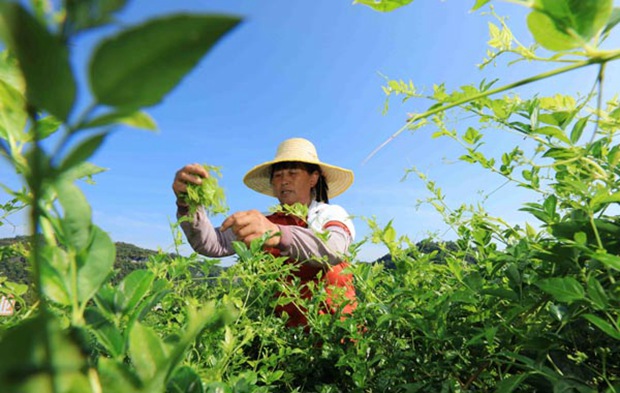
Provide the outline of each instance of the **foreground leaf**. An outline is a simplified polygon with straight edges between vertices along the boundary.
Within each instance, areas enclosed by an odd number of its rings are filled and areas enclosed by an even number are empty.
[[[161,339],[157,336],[153,330],[137,322],[132,327],[129,338],[129,353],[137,373],[142,381],[151,381],[166,363],[167,357],[166,349]],[[157,382],[161,385],[162,379],[164,375],[160,374]]]
[[[108,113],[94,119],[80,128],[83,129],[113,125],[118,123],[141,129],[152,130],[156,130],[157,126],[154,120],[146,112],[138,111],[128,113],[121,111],[117,112]]]
[[[538,42],[547,49],[555,51],[567,50],[583,46],[589,42],[607,23],[612,13],[613,5],[613,0],[537,0],[537,9],[528,15],[527,21],[528,27]]]
[[[22,72],[26,81],[26,90],[28,101],[36,107],[47,111],[61,120],[67,120],[74,104],[76,93],[76,85],[70,65],[68,49],[59,38],[50,33],[41,23],[20,5],[15,3],[1,2],[0,7],[0,36],[17,58]]]
[[[3,105],[0,105],[0,138],[9,141],[22,141],[28,137],[22,132],[27,122],[27,114],[25,110],[25,100],[22,94],[10,85],[2,80],[0,80],[0,101]]]
[[[81,250],[87,246],[90,232],[91,222],[91,209],[86,198],[80,189],[69,181],[58,181],[55,185],[55,189],[60,203],[64,211],[64,216],[61,220],[65,242],[77,251]]]
[[[149,290],[155,278],[154,273],[148,270],[135,270],[125,277],[118,286],[117,290],[114,297],[114,307],[116,312],[122,313],[134,309]]]
[[[617,340],[620,340],[620,331],[614,327],[608,322],[597,316],[592,314],[586,314],[582,316],[590,322],[596,326],[602,331],[611,337]]]
[[[58,391],[53,386],[63,386],[62,392],[91,392],[89,381],[84,371],[87,367],[87,362],[81,350],[67,333],[61,329],[59,321],[50,318],[46,320],[41,316],[24,322],[17,327],[4,334],[3,339],[0,343],[0,371],[0,386],[3,392],[25,392],[50,393]],[[46,350],[52,349],[47,357]]]
[[[66,1],[66,7],[67,19],[73,31],[77,31],[91,28],[99,26],[112,21],[112,14],[121,10],[126,4],[126,0],[78,0],[76,1]]]
[[[377,11],[384,12],[389,12],[406,5],[410,4],[414,0],[355,0],[353,4],[361,4],[366,5],[372,8]]]
[[[81,303],[85,303],[92,298],[106,280],[112,271],[115,259],[116,249],[114,244],[106,232],[98,227],[93,225],[91,231],[91,236],[90,243],[86,252],[81,253],[78,257],[78,272],[77,276],[78,288],[78,299]]]
[[[575,301],[585,299],[585,291],[579,282],[575,279],[571,277],[565,277],[563,278],[551,278],[539,281],[536,285],[544,291],[555,297],[558,301],[562,302],[571,303]]]
[[[104,41],[96,50],[90,64],[90,81],[94,95],[100,103],[120,108],[133,109],[155,105],[163,99],[199,61],[206,52],[226,33],[238,24],[239,19],[226,16],[177,15],[151,21],[139,26],[124,31],[116,36]]]

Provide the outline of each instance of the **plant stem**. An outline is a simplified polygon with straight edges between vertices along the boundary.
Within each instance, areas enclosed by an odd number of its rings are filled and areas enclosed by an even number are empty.
[[[597,106],[595,126],[590,140],[590,144],[592,144],[595,138],[598,131],[600,120],[600,114],[602,106],[603,84],[605,65],[607,63],[602,63],[600,66],[596,84],[599,90],[597,98]]]
[[[43,214],[41,207],[41,201],[43,193],[43,181],[45,175],[42,169],[45,156],[44,152],[40,144],[39,133],[35,131],[33,147],[33,162],[31,166],[31,172],[27,181],[31,190],[33,199],[30,220],[31,230],[33,242],[32,263],[32,269],[34,281],[38,299],[41,307],[41,316],[44,332],[43,336],[44,346],[44,369],[51,374],[50,376],[51,392],[56,393],[60,391],[59,383],[53,362],[53,356],[54,350],[52,340],[52,335],[51,316],[43,289],[42,269],[43,261],[41,250],[42,245],[39,234],[41,229],[40,226],[40,220]],[[37,118],[36,110],[33,108],[28,108],[29,115],[33,123],[36,124]]]
[[[602,243],[598,230],[594,221],[594,216],[592,212],[588,213],[590,223],[597,242],[597,245],[600,250],[605,250],[605,249]]]

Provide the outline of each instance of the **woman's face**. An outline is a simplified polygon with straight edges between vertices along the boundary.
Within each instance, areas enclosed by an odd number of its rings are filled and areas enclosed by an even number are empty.
[[[281,204],[293,205],[295,203],[301,203],[306,205],[310,204],[312,199],[311,190],[318,182],[319,172],[308,173],[305,169],[299,168],[290,168],[288,169],[277,169],[273,171],[271,183],[274,194],[278,199]]]

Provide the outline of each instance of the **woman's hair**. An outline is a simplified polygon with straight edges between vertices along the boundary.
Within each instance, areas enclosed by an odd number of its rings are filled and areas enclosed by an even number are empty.
[[[285,169],[302,169],[311,174],[318,171],[319,177],[318,182],[312,189],[312,193],[315,200],[319,202],[329,203],[328,194],[328,186],[325,177],[322,172],[319,165],[308,163],[293,161],[277,162],[271,166],[270,175],[270,181],[272,180],[274,171]]]

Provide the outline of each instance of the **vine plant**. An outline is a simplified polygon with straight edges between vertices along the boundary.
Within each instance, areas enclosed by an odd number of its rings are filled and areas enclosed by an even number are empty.
[[[526,24],[537,44],[527,48],[516,39],[503,19],[489,11],[500,23],[489,23],[490,48],[480,67],[484,68],[503,56],[514,56],[513,61],[536,61],[562,66],[527,78],[496,87],[498,81],[467,85],[449,93],[443,84],[434,85],[431,94],[421,94],[412,82],[389,80],[383,90],[388,97],[401,96],[405,100],[430,100],[432,104],[425,112],[412,114],[406,123],[368,156],[367,160],[405,131],[415,131],[435,127],[434,138],[448,138],[460,144],[465,152],[459,160],[480,166],[505,178],[507,182],[532,190],[541,199],[521,207],[540,221],[540,231],[527,223],[524,228],[490,216],[482,207],[464,204],[454,209],[448,205],[440,187],[417,169],[412,169],[426,184],[431,196],[424,201],[433,205],[457,235],[458,250],[449,252],[447,257],[448,277],[441,275],[441,280],[461,282],[443,293],[454,302],[440,302],[461,324],[451,325],[449,316],[442,322],[461,332],[452,335],[432,334],[433,339],[451,345],[458,355],[478,357],[485,360],[463,359],[463,376],[457,371],[449,377],[462,389],[470,389],[491,376],[498,391],[542,390],[567,391],[619,391],[618,367],[609,360],[620,354],[620,299],[618,289],[620,258],[617,239],[620,232],[617,205],[620,201],[619,152],[617,133],[620,126],[620,104],[617,95],[604,102],[605,65],[620,58],[620,49],[601,49],[602,45],[620,21],[620,8],[615,8],[612,0],[516,0],[508,2],[530,8]],[[515,93],[516,88],[588,66],[599,67],[591,92],[581,99],[559,94],[550,97],[536,96],[525,100]],[[504,129],[518,134],[533,143],[528,147],[514,146],[495,156],[484,153],[485,136],[482,128]],[[408,4],[410,0],[365,1],[357,1],[381,11],[389,11]],[[480,125],[459,127],[459,117],[449,118],[455,112],[473,114]],[[472,9],[477,10],[489,5],[490,0],[477,0]],[[431,373],[439,375],[446,370],[437,365]],[[412,329],[426,336],[426,326]],[[460,341],[467,349],[458,350],[459,337],[468,341]],[[470,314],[474,310],[483,311],[477,318]],[[477,343],[485,342],[485,348],[474,349]],[[398,260],[413,262],[406,254]]]

